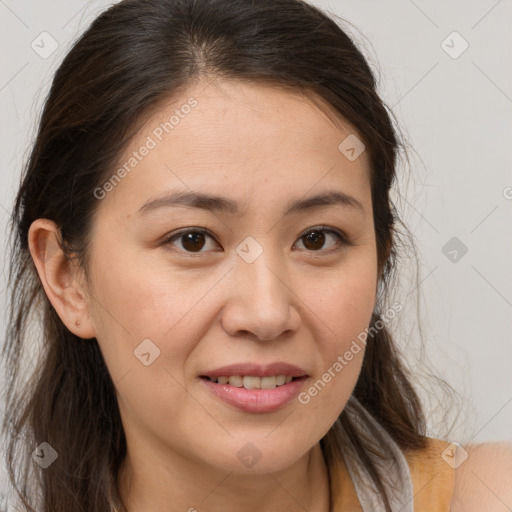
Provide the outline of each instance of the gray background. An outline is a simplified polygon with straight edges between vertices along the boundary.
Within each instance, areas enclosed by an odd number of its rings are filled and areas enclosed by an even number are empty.
[[[426,361],[460,393],[458,409],[419,378],[420,391],[429,408],[430,435],[444,436],[448,420],[439,404],[452,413],[455,424],[449,433],[450,440],[465,442],[469,441],[512,440],[512,221],[512,69],[510,64],[512,1],[439,1],[315,0],[315,4],[349,20],[347,28],[379,74],[379,91],[396,116],[411,149],[409,167],[403,167],[395,203],[414,236],[419,250],[418,290],[415,285],[413,259],[404,258],[403,278],[395,297],[407,307],[395,327],[399,344],[414,370],[422,368],[417,360]],[[111,2],[74,0],[46,1],[0,0],[0,32],[2,55],[0,74],[1,135],[0,170],[0,221],[4,233],[23,162],[28,152],[38,116],[53,74],[75,38]],[[5,264],[0,284],[0,307],[5,311]],[[422,316],[424,352],[415,318],[417,305]],[[5,262],[6,239],[0,245]],[[418,307],[414,297],[419,290],[421,302]]]

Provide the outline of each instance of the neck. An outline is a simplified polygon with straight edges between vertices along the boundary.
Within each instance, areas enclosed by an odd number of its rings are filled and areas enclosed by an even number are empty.
[[[138,458],[135,454],[128,453],[119,473],[118,488],[126,512],[134,512],[138,510],[150,510],[154,512],[211,512],[221,510],[225,512],[263,512],[279,510],[290,512],[330,512],[330,491],[328,471],[319,443],[318,443],[292,466],[279,472],[249,475],[238,475],[232,472],[223,472],[217,468],[206,466],[197,461],[184,460],[177,455],[172,461],[155,459],[151,460],[147,457]]]

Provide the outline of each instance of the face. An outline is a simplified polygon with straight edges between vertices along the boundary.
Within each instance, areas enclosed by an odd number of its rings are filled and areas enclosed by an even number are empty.
[[[350,348],[370,322],[377,288],[377,258],[367,154],[349,160],[337,146],[356,130],[341,119],[334,121],[303,95],[270,85],[219,81],[215,83],[199,83],[158,111],[138,133],[112,173],[117,175],[94,194],[99,198],[92,236],[90,275],[90,314],[100,346],[115,385],[129,450],[239,473],[277,471],[293,464],[324,436],[343,409],[356,384],[365,350]],[[324,201],[311,199],[324,194]]]

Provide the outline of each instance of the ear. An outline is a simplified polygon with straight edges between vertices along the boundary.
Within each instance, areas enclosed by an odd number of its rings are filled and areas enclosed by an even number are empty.
[[[89,302],[79,282],[79,276],[74,264],[66,256],[61,246],[60,239],[60,230],[54,222],[47,219],[36,219],[29,228],[28,239],[29,249],[46,294],[65,326],[76,336],[87,339],[96,337],[96,332],[90,314]]]

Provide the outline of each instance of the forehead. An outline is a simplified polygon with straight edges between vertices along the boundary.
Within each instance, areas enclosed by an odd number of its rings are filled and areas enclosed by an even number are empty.
[[[157,192],[181,187],[185,191],[205,191],[225,195],[233,194],[245,204],[245,199],[256,195],[262,200],[304,195],[312,188],[335,186],[348,194],[368,198],[370,193],[369,168],[365,151],[355,160],[348,159],[340,149],[340,144],[349,137],[360,136],[355,129],[329,106],[326,101],[291,88],[278,87],[274,84],[216,80],[207,82],[198,82],[179,95],[159,105],[133,138],[112,172],[124,175],[110,188],[102,207],[114,200],[128,205],[132,213]]]

